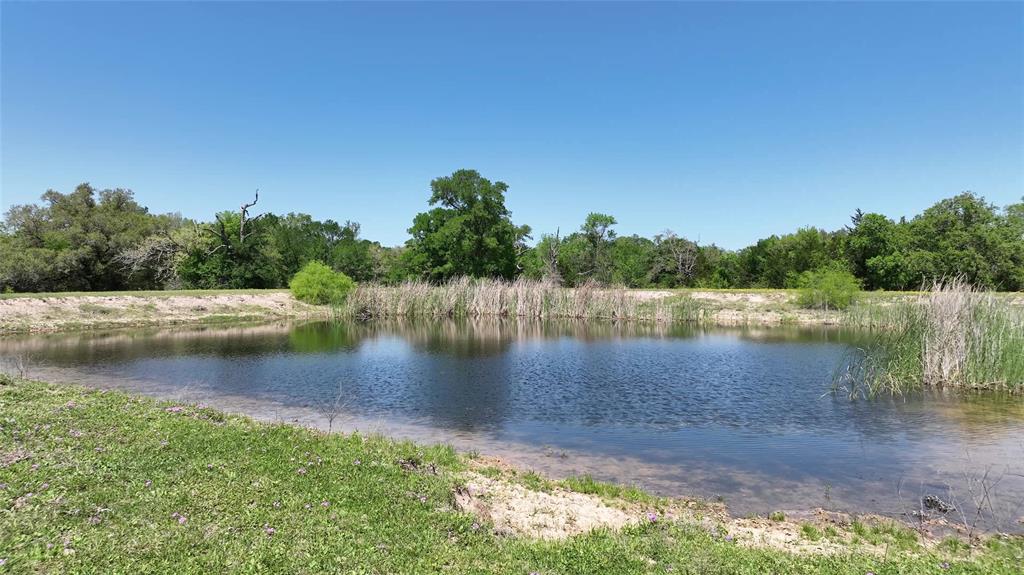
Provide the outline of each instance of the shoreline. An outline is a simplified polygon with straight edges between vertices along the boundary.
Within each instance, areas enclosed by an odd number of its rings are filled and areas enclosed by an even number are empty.
[[[0,295],[0,334],[35,333],[196,324],[215,324],[288,320],[325,320],[340,315],[334,308],[303,303],[294,299],[287,290],[186,290],[162,292],[130,292],[11,294]],[[807,309],[797,306],[795,290],[724,290],[689,289],[685,290],[621,290],[621,295],[642,305],[653,304],[681,305],[689,311],[682,317],[654,320],[639,318],[563,318],[567,320],[683,323],[727,327],[750,326],[853,326],[902,298],[913,297],[912,293],[866,293],[858,306],[846,312]],[[1024,304],[1024,297],[1009,296],[1015,303]],[[494,317],[508,317],[493,313]]]
[[[143,395],[63,384],[10,380],[0,386],[0,404],[12,409],[13,425],[27,429],[15,440],[4,441],[0,475],[6,483],[0,497],[12,499],[14,512],[0,522],[16,528],[15,516],[36,510],[42,501],[28,507],[12,491],[30,489],[36,475],[54,477],[48,468],[98,459],[106,469],[124,469],[126,487],[148,491],[142,482],[163,482],[162,473],[191,473],[187,482],[228,481],[234,490],[271,480],[217,471],[231,469],[233,457],[286,460],[289,453],[315,457],[316,462],[292,461],[281,477],[296,477],[294,467],[298,465],[300,479],[286,480],[272,497],[259,490],[252,496],[293,500],[291,491],[306,490],[306,474],[328,473],[352,474],[350,456],[372,477],[383,474],[400,489],[414,489],[421,501],[435,500],[416,524],[464,517],[485,549],[504,541],[503,548],[539,545],[549,551],[563,544],[575,548],[592,539],[630,540],[635,545],[667,536],[696,539],[728,563],[738,558],[778,566],[781,560],[794,569],[824,562],[840,573],[862,573],[894,561],[910,561],[914,568],[901,572],[941,572],[950,561],[969,572],[1012,572],[1020,566],[1009,557],[992,561],[988,555],[1002,544],[1024,549],[1024,537],[965,533],[951,538],[953,525],[929,525],[950,529],[938,535],[892,519],[868,515],[857,516],[814,509],[786,516],[731,517],[723,505],[697,499],[655,497],[637,489],[596,482],[584,476],[555,481],[484,455],[457,454],[448,447],[417,444],[361,433],[327,433],[301,425],[268,423],[190,403],[157,400]],[[236,433],[261,436],[286,435],[288,441],[264,443],[261,452],[199,454],[185,445],[184,437],[200,437],[205,449],[214,450]],[[104,536],[104,527],[127,512],[116,502],[96,501],[115,513],[108,519],[100,514],[95,522],[65,517],[82,538]],[[201,509],[182,512],[198,529],[222,531],[231,514],[200,519]],[[344,509],[346,498],[366,497],[340,486],[314,495]],[[51,554],[49,565],[90,560],[85,556]],[[74,497],[56,478],[41,489]],[[202,499],[216,508],[227,494],[212,491]],[[251,512],[272,517],[280,514],[268,503]],[[31,524],[33,530],[46,532],[54,519]],[[9,542],[0,545],[3,556],[19,556]],[[185,449],[152,459],[145,450],[167,451]],[[165,459],[183,458],[186,467],[166,466]],[[160,433],[123,433],[127,430],[152,428]],[[186,484],[179,488],[206,493],[205,488]],[[43,545],[29,537],[19,545]],[[409,521],[389,514],[385,521]],[[645,571],[664,572],[651,563]],[[331,451],[340,444],[342,454]],[[290,537],[306,536],[301,530]],[[59,498],[53,504],[68,505]]]
[[[216,324],[307,319],[328,319],[331,315],[330,308],[302,303],[294,299],[287,290],[198,290],[194,291],[144,292],[49,294],[10,294],[0,297],[0,334],[37,333],[198,324]]]

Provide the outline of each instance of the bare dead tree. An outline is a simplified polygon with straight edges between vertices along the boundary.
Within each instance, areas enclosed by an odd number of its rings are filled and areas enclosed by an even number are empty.
[[[248,211],[248,209],[256,205],[258,201],[258,194],[259,190],[257,189],[255,193],[255,200],[251,203],[243,203],[240,207],[240,218],[239,239],[240,243],[244,243],[245,239],[253,232],[246,234],[245,230],[247,222],[254,223],[266,214],[263,214],[250,218]]]
[[[256,205],[258,201],[258,188],[255,193],[255,198],[253,202],[249,203],[243,203],[240,207],[239,212],[240,218],[238,239],[240,244],[244,244],[245,240],[253,234],[256,228],[250,227],[250,231],[246,231],[247,225],[255,224],[260,219],[267,214],[261,214],[254,217],[249,215],[249,209]],[[209,234],[219,241],[215,247],[208,251],[209,256],[221,249],[230,250],[231,240],[226,223],[219,215],[215,215],[216,224],[202,228],[202,231]]]
[[[342,382],[339,381],[337,389],[333,397],[327,400],[317,403],[317,409],[328,422],[328,433],[333,432],[333,423],[348,407],[348,402],[345,396]]]
[[[25,353],[6,357],[0,359],[0,373],[9,373],[20,379],[28,379],[32,363],[32,358],[30,354]]]
[[[560,239],[560,228],[556,228],[556,233],[553,238],[549,237],[546,251],[541,254],[544,266],[544,280],[554,285],[561,285],[561,276],[558,267],[558,263],[561,240]]]
[[[657,241],[664,246],[670,259],[670,269],[680,283],[685,283],[692,279],[696,273],[699,260],[699,243],[678,236],[673,230],[666,230],[656,237]]]
[[[114,257],[114,261],[128,271],[129,278],[141,273],[151,272],[155,280],[165,285],[173,282],[177,277],[175,271],[179,255],[184,251],[185,247],[166,232],[162,235],[153,235],[146,238],[137,245],[123,250]]]

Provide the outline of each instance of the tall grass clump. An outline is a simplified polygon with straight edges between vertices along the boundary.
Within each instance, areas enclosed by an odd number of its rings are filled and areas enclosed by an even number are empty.
[[[360,319],[424,317],[433,318],[455,318],[498,317],[544,319],[593,319],[659,321],[674,321],[681,312],[691,317],[699,312],[693,309],[679,310],[665,298],[647,298],[624,289],[599,287],[593,283],[574,288],[564,288],[550,283],[520,278],[512,281],[460,277],[443,284],[433,284],[421,281],[410,281],[393,286],[375,284],[361,285],[348,297],[342,310],[343,315]]]
[[[1024,392],[1024,310],[998,295],[976,289],[964,280],[958,278],[943,282],[935,282],[931,289],[915,299],[898,303],[888,314],[889,325],[877,331],[873,340],[850,364],[846,371],[836,384],[853,395],[897,394],[924,388],[982,389]]]

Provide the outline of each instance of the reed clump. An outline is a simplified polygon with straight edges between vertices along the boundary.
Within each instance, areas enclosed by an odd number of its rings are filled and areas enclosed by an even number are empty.
[[[881,393],[898,394],[924,388],[979,389],[1024,392],[1024,309],[999,295],[979,290],[960,278],[938,282],[916,298],[897,303],[885,313],[885,325],[876,331],[871,344],[860,350],[835,384],[852,395],[872,396]]]
[[[426,317],[431,318],[460,318],[499,317],[541,319],[590,319],[668,322],[673,321],[701,321],[708,311],[691,300],[674,298],[648,298],[626,289],[601,287],[593,283],[574,288],[565,288],[546,282],[520,278],[512,281],[496,279],[474,279],[462,277],[440,284],[433,284],[422,281],[410,281],[394,286],[375,284],[359,285],[348,297],[339,311],[340,315],[361,319]]]

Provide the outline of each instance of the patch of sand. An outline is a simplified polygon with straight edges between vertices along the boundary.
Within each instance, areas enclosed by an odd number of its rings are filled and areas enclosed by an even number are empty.
[[[471,513],[492,524],[496,532],[507,535],[518,535],[541,539],[562,539],[575,535],[586,533],[598,528],[618,529],[626,525],[641,521],[642,517],[609,506],[596,496],[572,492],[561,488],[554,488],[549,492],[535,491],[520,485],[470,472],[466,474],[466,486],[455,494],[455,501],[460,510]]]
[[[574,492],[557,484],[537,491],[510,479],[505,474],[515,473],[514,468],[496,459],[477,463],[476,469],[487,464],[502,473],[496,477],[489,477],[473,471],[463,473],[464,486],[456,490],[454,497],[457,508],[491,524],[497,534],[547,540],[559,540],[601,529],[615,530],[646,522],[673,522],[700,527],[716,537],[749,548],[772,549],[798,554],[832,555],[848,553],[854,548],[859,552],[881,556],[887,552],[886,544],[874,545],[858,540],[850,531],[851,517],[817,509],[782,520],[773,520],[763,517],[734,518],[728,515],[723,506],[681,499],[663,500],[650,505]],[[892,520],[876,516],[862,516],[858,519],[865,524],[891,525]],[[919,534],[923,548],[934,548],[938,540],[925,531]],[[801,532],[804,525],[812,525],[820,532],[815,541]]]
[[[0,332],[56,331],[66,329],[83,329],[206,322],[224,319],[276,319],[324,316],[327,312],[326,308],[308,305],[297,301],[286,291],[269,291],[264,293],[230,293],[220,294],[151,296],[121,295],[30,297],[0,299]]]

